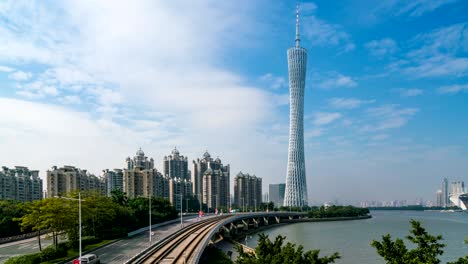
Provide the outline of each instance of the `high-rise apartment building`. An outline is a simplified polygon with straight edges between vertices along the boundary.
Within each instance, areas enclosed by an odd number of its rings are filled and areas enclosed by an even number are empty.
[[[107,170],[103,170],[103,178],[105,179],[106,183],[106,192],[108,196],[111,196],[111,192],[115,190],[118,190],[123,192],[123,170],[121,169],[116,169],[112,170],[106,169]]]
[[[235,178],[234,185],[234,200],[236,205],[243,210],[253,209],[257,207],[261,203],[262,199],[262,179],[253,175],[246,174],[239,172]]]
[[[108,194],[107,193],[105,179],[96,177],[96,176],[88,173],[87,170],[80,169],[73,166],[66,166],[59,168],[57,166],[53,166],[50,170],[47,171],[47,197],[52,197],[56,196],[63,195],[72,191],[96,191],[104,195]]]
[[[129,156],[126,160],[126,167],[123,171],[123,190],[129,198],[134,198],[142,196],[147,197],[151,196],[169,199],[169,179],[165,177],[158,171],[154,167],[154,159],[146,157],[144,152],[140,148],[132,160]]]
[[[177,178],[185,180],[190,180],[191,177],[190,172],[188,169],[188,160],[186,156],[180,155],[179,151],[175,147],[170,156],[165,156],[163,160],[163,175],[170,178]]]
[[[170,201],[174,208],[178,211],[185,207],[187,211],[187,209],[185,205],[184,207],[184,203],[186,204],[187,199],[190,199],[192,196],[192,182],[186,179],[178,178],[170,178],[169,181],[169,197]]]
[[[283,183],[279,183],[281,184],[270,184],[269,187],[269,199],[274,203],[275,207],[279,207],[283,206],[285,191],[285,184]]]
[[[229,178],[230,170],[229,165],[224,166],[222,162],[219,158],[213,159],[210,154],[206,151],[201,159],[193,160],[192,165],[192,173],[193,193],[199,200],[203,200],[202,196],[203,194],[203,187],[204,185],[203,180],[205,171],[209,169],[215,171],[221,171],[217,174],[222,175],[226,175],[226,173]]]
[[[307,55],[306,49],[300,46],[299,25],[299,13],[297,7],[296,14],[296,31],[295,46],[287,50],[288,64],[289,79],[290,95],[290,120],[289,141],[286,185],[284,206],[302,207],[308,205],[308,200],[305,165],[304,150],[303,122],[304,100],[304,93],[306,73]]]
[[[202,187],[202,203],[207,205],[209,211],[213,210],[220,207],[225,207],[227,210],[230,205],[230,184],[229,167],[227,167],[227,170],[217,169],[213,169],[209,168],[204,171],[203,176],[201,181]]]
[[[43,198],[43,181],[39,177],[39,170],[30,170],[26,167],[16,165],[14,169],[10,169],[6,167],[2,167],[2,171],[0,171],[0,200],[15,200],[23,202],[31,201],[35,200],[39,200]]]

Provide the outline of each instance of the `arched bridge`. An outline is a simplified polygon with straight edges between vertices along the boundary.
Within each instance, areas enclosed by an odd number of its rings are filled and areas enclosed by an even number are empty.
[[[199,221],[185,227],[144,251],[126,263],[198,263],[201,256],[206,246],[212,243],[215,243],[226,238],[232,238],[242,234],[250,230],[277,224],[300,222],[306,220],[306,213],[296,212],[264,212],[260,213],[247,213],[227,214],[213,217]]]

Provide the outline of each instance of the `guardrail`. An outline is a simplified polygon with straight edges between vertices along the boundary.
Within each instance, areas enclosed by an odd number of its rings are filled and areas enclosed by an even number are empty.
[[[37,232],[33,232],[33,233],[24,234],[10,237],[2,238],[0,238],[0,244],[4,244],[6,243],[13,242],[21,240],[35,237],[38,235]],[[39,233],[42,235],[48,233],[46,232],[48,231],[44,230]]]

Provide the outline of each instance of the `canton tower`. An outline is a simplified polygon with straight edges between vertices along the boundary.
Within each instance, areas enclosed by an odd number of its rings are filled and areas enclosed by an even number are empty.
[[[304,105],[304,93],[306,72],[307,52],[305,48],[300,47],[299,24],[299,10],[297,4],[296,9],[296,31],[295,46],[288,49],[287,53],[288,61],[289,84],[290,90],[290,119],[289,142],[287,171],[284,206],[299,207],[306,206],[308,202],[304,153],[303,119]]]

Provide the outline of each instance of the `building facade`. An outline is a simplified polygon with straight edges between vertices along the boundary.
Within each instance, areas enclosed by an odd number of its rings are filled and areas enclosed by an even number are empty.
[[[262,179],[254,175],[246,174],[239,172],[235,178],[234,185],[234,200],[236,205],[244,211],[249,210],[256,209],[259,204],[261,203],[262,199]]]
[[[123,170],[121,169],[116,169],[112,170],[106,169],[107,170],[103,170],[103,178],[105,179],[106,185],[106,192],[109,197],[111,196],[112,191],[117,190],[124,192],[123,191]]]
[[[130,157],[126,158],[126,167],[123,171],[123,191],[127,196],[128,198],[145,197],[149,197],[149,196],[169,199],[169,179],[165,177],[158,171],[154,167],[154,159],[146,157],[144,152],[140,148],[132,160]]]
[[[191,177],[190,172],[188,169],[188,158],[180,154],[176,147],[174,149],[171,153],[171,155],[165,156],[163,160],[163,175],[170,178],[176,178],[186,180],[190,180]]]
[[[285,184],[283,183],[279,183],[281,184],[270,184],[269,187],[269,200],[274,203],[275,207],[279,207],[283,206],[284,201],[285,189]]]
[[[202,200],[204,184],[203,181],[204,177],[204,173],[209,169],[216,171],[221,171],[217,174],[222,175],[227,175],[228,178],[231,170],[229,165],[224,166],[222,162],[219,158],[213,159],[210,154],[206,151],[201,159],[193,160],[192,165],[192,169],[191,173],[192,173],[193,193],[197,199]]]
[[[63,195],[73,191],[96,191],[102,194],[102,195],[106,195],[107,193],[106,183],[104,178],[100,178],[88,173],[87,170],[80,169],[73,166],[66,166],[59,168],[57,166],[53,166],[50,170],[47,171],[47,197],[53,197]]]
[[[300,47],[299,26],[299,13],[297,7],[296,16],[296,31],[295,46],[287,50],[288,64],[289,79],[290,95],[290,120],[289,141],[286,185],[284,206],[302,207],[308,205],[308,199],[306,177],[304,151],[303,121],[304,101],[304,93],[306,73],[307,55],[306,48]]]
[[[202,203],[207,205],[209,211],[213,211],[220,207],[225,207],[227,210],[230,206],[230,181],[229,170],[213,169],[209,168],[204,171],[202,181]]]
[[[43,199],[43,181],[39,177],[39,170],[30,170],[26,167],[20,166],[16,166],[12,170],[6,167],[2,167],[2,171],[0,171],[0,200],[15,200],[25,202]]]
[[[184,206],[184,202],[185,204],[187,200],[191,198],[193,193],[192,191],[193,185],[192,187],[192,182],[186,179],[178,178],[170,178],[169,181],[169,195],[170,201],[173,206],[175,210],[180,211],[182,207],[187,209],[187,206]]]

